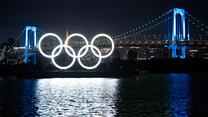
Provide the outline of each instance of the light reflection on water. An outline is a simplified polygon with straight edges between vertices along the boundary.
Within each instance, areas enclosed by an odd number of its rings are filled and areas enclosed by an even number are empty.
[[[191,93],[190,84],[191,76],[187,74],[170,74],[170,83],[169,85],[170,89],[169,100],[171,112],[172,116],[177,117],[189,117],[190,113],[191,97]]]
[[[208,75],[200,74],[202,75],[196,74],[192,75],[188,74],[161,74],[147,73],[142,75],[137,79],[132,78],[130,79],[117,79],[95,78],[70,78],[66,79],[62,78],[48,79],[18,79],[12,78],[0,79],[0,117],[10,117],[21,116],[25,117],[34,116],[41,116],[45,117],[56,116],[107,116],[128,116],[132,117],[137,116],[141,117],[146,116],[150,117],[155,116],[165,117],[180,116],[187,117],[189,116],[206,115],[208,106],[207,101],[208,96],[207,91],[208,85]]]
[[[99,79],[92,78],[94,79],[53,79],[47,80],[49,79],[44,79],[38,80],[37,85],[36,93],[38,102],[37,100],[36,106],[38,107],[37,112],[39,115],[46,116],[56,116],[60,115],[65,116],[69,116],[73,115],[80,116],[111,116],[116,115],[115,107],[115,103],[117,95],[116,91],[118,79]]]

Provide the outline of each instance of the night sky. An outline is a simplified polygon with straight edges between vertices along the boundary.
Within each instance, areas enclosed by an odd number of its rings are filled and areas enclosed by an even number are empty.
[[[92,37],[98,33],[106,33],[112,35],[120,33],[125,32],[133,28],[137,27],[146,22],[153,19],[158,16],[172,8],[173,6],[185,8],[188,12],[200,19],[200,20],[206,24],[208,24],[208,1],[206,0],[0,0],[0,41],[1,42],[11,37],[13,38],[17,38],[19,34],[24,28],[27,25],[33,25],[38,27],[46,32],[53,32],[58,34],[63,37],[67,29],[71,33],[80,32],[88,37]]]

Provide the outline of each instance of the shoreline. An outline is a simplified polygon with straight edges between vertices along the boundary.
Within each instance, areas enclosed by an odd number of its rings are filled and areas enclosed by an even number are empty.
[[[186,59],[183,60],[179,59],[169,59],[165,60],[158,60],[136,61],[122,61],[115,63],[111,63],[109,68],[104,67],[105,65],[99,67],[98,70],[90,71],[80,69],[74,70],[76,69],[68,70],[59,70],[49,67],[51,69],[44,69],[39,66],[36,66],[29,64],[11,66],[5,65],[7,66],[0,66],[0,77],[16,77],[21,79],[27,78],[31,79],[42,78],[55,78],[59,77],[64,78],[85,78],[87,77],[92,78],[99,77],[110,78],[108,77],[115,78],[133,78],[137,77],[142,73],[144,72],[149,73],[207,73],[208,71],[206,68],[208,65],[208,60]],[[104,68],[106,69],[103,69],[99,71],[99,68]]]

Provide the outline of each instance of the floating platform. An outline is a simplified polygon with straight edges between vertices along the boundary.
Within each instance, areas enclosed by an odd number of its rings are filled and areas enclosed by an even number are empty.
[[[128,61],[124,61],[120,60],[113,63],[107,64],[111,66],[106,67],[106,64],[102,65],[96,70],[91,71],[91,70],[76,69],[76,70],[72,69],[68,70],[59,70],[56,68],[52,66],[53,67],[44,68],[44,69],[38,66],[35,66],[31,64],[15,65],[14,66],[8,65],[0,66],[0,77],[7,77],[11,76],[21,78],[58,78],[56,77],[65,78],[82,78],[93,77],[120,78],[131,78],[135,77],[139,75],[141,71],[153,72],[157,72],[159,73],[163,72],[168,73],[207,73],[208,71],[207,66],[208,68],[208,60],[190,59],[165,59],[161,60],[156,60],[136,61],[132,60]]]
[[[138,75],[139,73],[137,61],[120,61],[120,62],[109,64],[104,64],[100,65],[97,69],[93,70],[86,70],[78,66],[77,68],[74,68],[66,70],[60,70],[56,68],[52,65],[44,68],[40,65],[26,64],[13,65],[8,65],[0,66],[0,77],[9,77],[9,76],[21,78],[55,78],[59,77],[64,78],[80,78],[93,77],[120,78],[131,78]]]

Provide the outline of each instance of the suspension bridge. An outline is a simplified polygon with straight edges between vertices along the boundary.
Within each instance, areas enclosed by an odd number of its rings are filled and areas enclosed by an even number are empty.
[[[120,52],[119,56],[123,59],[128,59],[128,54],[131,49],[136,49],[137,52],[140,51],[140,53],[145,54],[150,53],[150,59],[152,51],[157,51],[160,55],[165,53],[166,50],[168,54],[168,58],[179,58],[184,59],[191,55],[191,52],[196,52],[201,51],[206,53],[208,45],[208,26],[203,23],[197,18],[192,15],[183,9],[178,8],[174,8],[149,21],[142,25],[136,27],[130,30],[123,33],[117,34],[112,37],[115,43],[115,48]],[[38,40],[45,32],[40,29],[36,27],[31,26],[27,26],[19,35],[18,40],[20,44],[20,48],[24,49],[25,61],[27,61],[28,56],[31,56],[35,50],[39,47],[37,46]],[[96,44],[102,47],[108,47],[109,43],[101,40]],[[81,42],[77,42],[73,42],[76,46],[83,43]],[[143,55],[137,55],[140,57]],[[164,54],[163,56],[162,58],[164,58]]]

